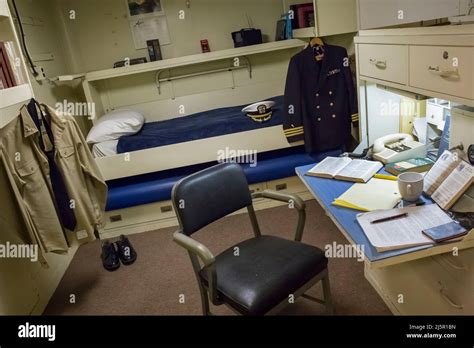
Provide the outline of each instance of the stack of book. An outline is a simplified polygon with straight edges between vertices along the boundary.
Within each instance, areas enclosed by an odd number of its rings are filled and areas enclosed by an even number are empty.
[[[434,163],[431,159],[427,158],[414,158],[403,161],[395,163],[388,164],[385,166],[385,170],[390,173],[396,176],[406,172],[413,172],[422,173],[428,171],[433,167]]]
[[[310,27],[314,27],[315,25],[314,7],[313,3],[307,3],[305,4],[299,4],[290,6],[290,10],[293,12],[292,25],[292,29],[297,29]]]
[[[18,55],[13,42],[9,41],[5,42],[0,41],[0,89],[4,89],[13,87],[27,83],[26,78],[22,69],[20,56]]]

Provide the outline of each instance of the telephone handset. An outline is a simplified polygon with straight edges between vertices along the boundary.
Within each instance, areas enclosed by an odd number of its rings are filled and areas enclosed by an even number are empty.
[[[427,150],[425,145],[419,142],[415,141],[413,137],[408,134],[401,133],[384,136],[378,139],[374,142],[373,149],[373,159],[383,162],[384,164],[396,162],[418,157],[426,157]]]

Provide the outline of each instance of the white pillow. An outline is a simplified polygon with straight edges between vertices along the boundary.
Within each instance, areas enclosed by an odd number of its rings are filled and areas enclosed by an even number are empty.
[[[123,136],[133,135],[139,132],[142,128],[145,122],[144,116],[135,111],[122,109],[113,111],[101,117],[90,131],[87,137],[87,144],[94,144],[109,141],[116,140]]]

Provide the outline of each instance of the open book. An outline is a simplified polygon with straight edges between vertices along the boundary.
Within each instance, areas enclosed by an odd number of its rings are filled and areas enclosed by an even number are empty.
[[[424,191],[441,207],[446,210],[450,209],[456,202],[467,190],[474,183],[474,168],[468,163],[462,160],[457,156],[449,151],[445,151],[424,178]]]
[[[340,180],[365,183],[371,179],[383,166],[380,162],[355,159],[353,160],[346,157],[339,158],[335,157],[327,157],[317,165],[307,172],[306,175],[328,178],[332,178]]]

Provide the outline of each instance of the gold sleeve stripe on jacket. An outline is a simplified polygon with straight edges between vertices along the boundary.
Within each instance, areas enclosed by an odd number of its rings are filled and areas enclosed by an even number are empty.
[[[302,128],[301,130],[297,130],[289,132],[284,132],[285,135],[299,134],[302,133],[300,134],[304,133],[304,131]]]
[[[303,126],[298,126],[300,127],[294,127],[286,129],[284,130],[286,131],[290,131],[303,129]]]
[[[284,130],[285,133],[291,133],[295,132],[304,131],[303,128],[304,127],[299,127],[297,128],[296,128]]]
[[[304,135],[304,133],[302,130],[301,132],[289,134],[285,134],[285,137],[291,137],[300,135]]]

